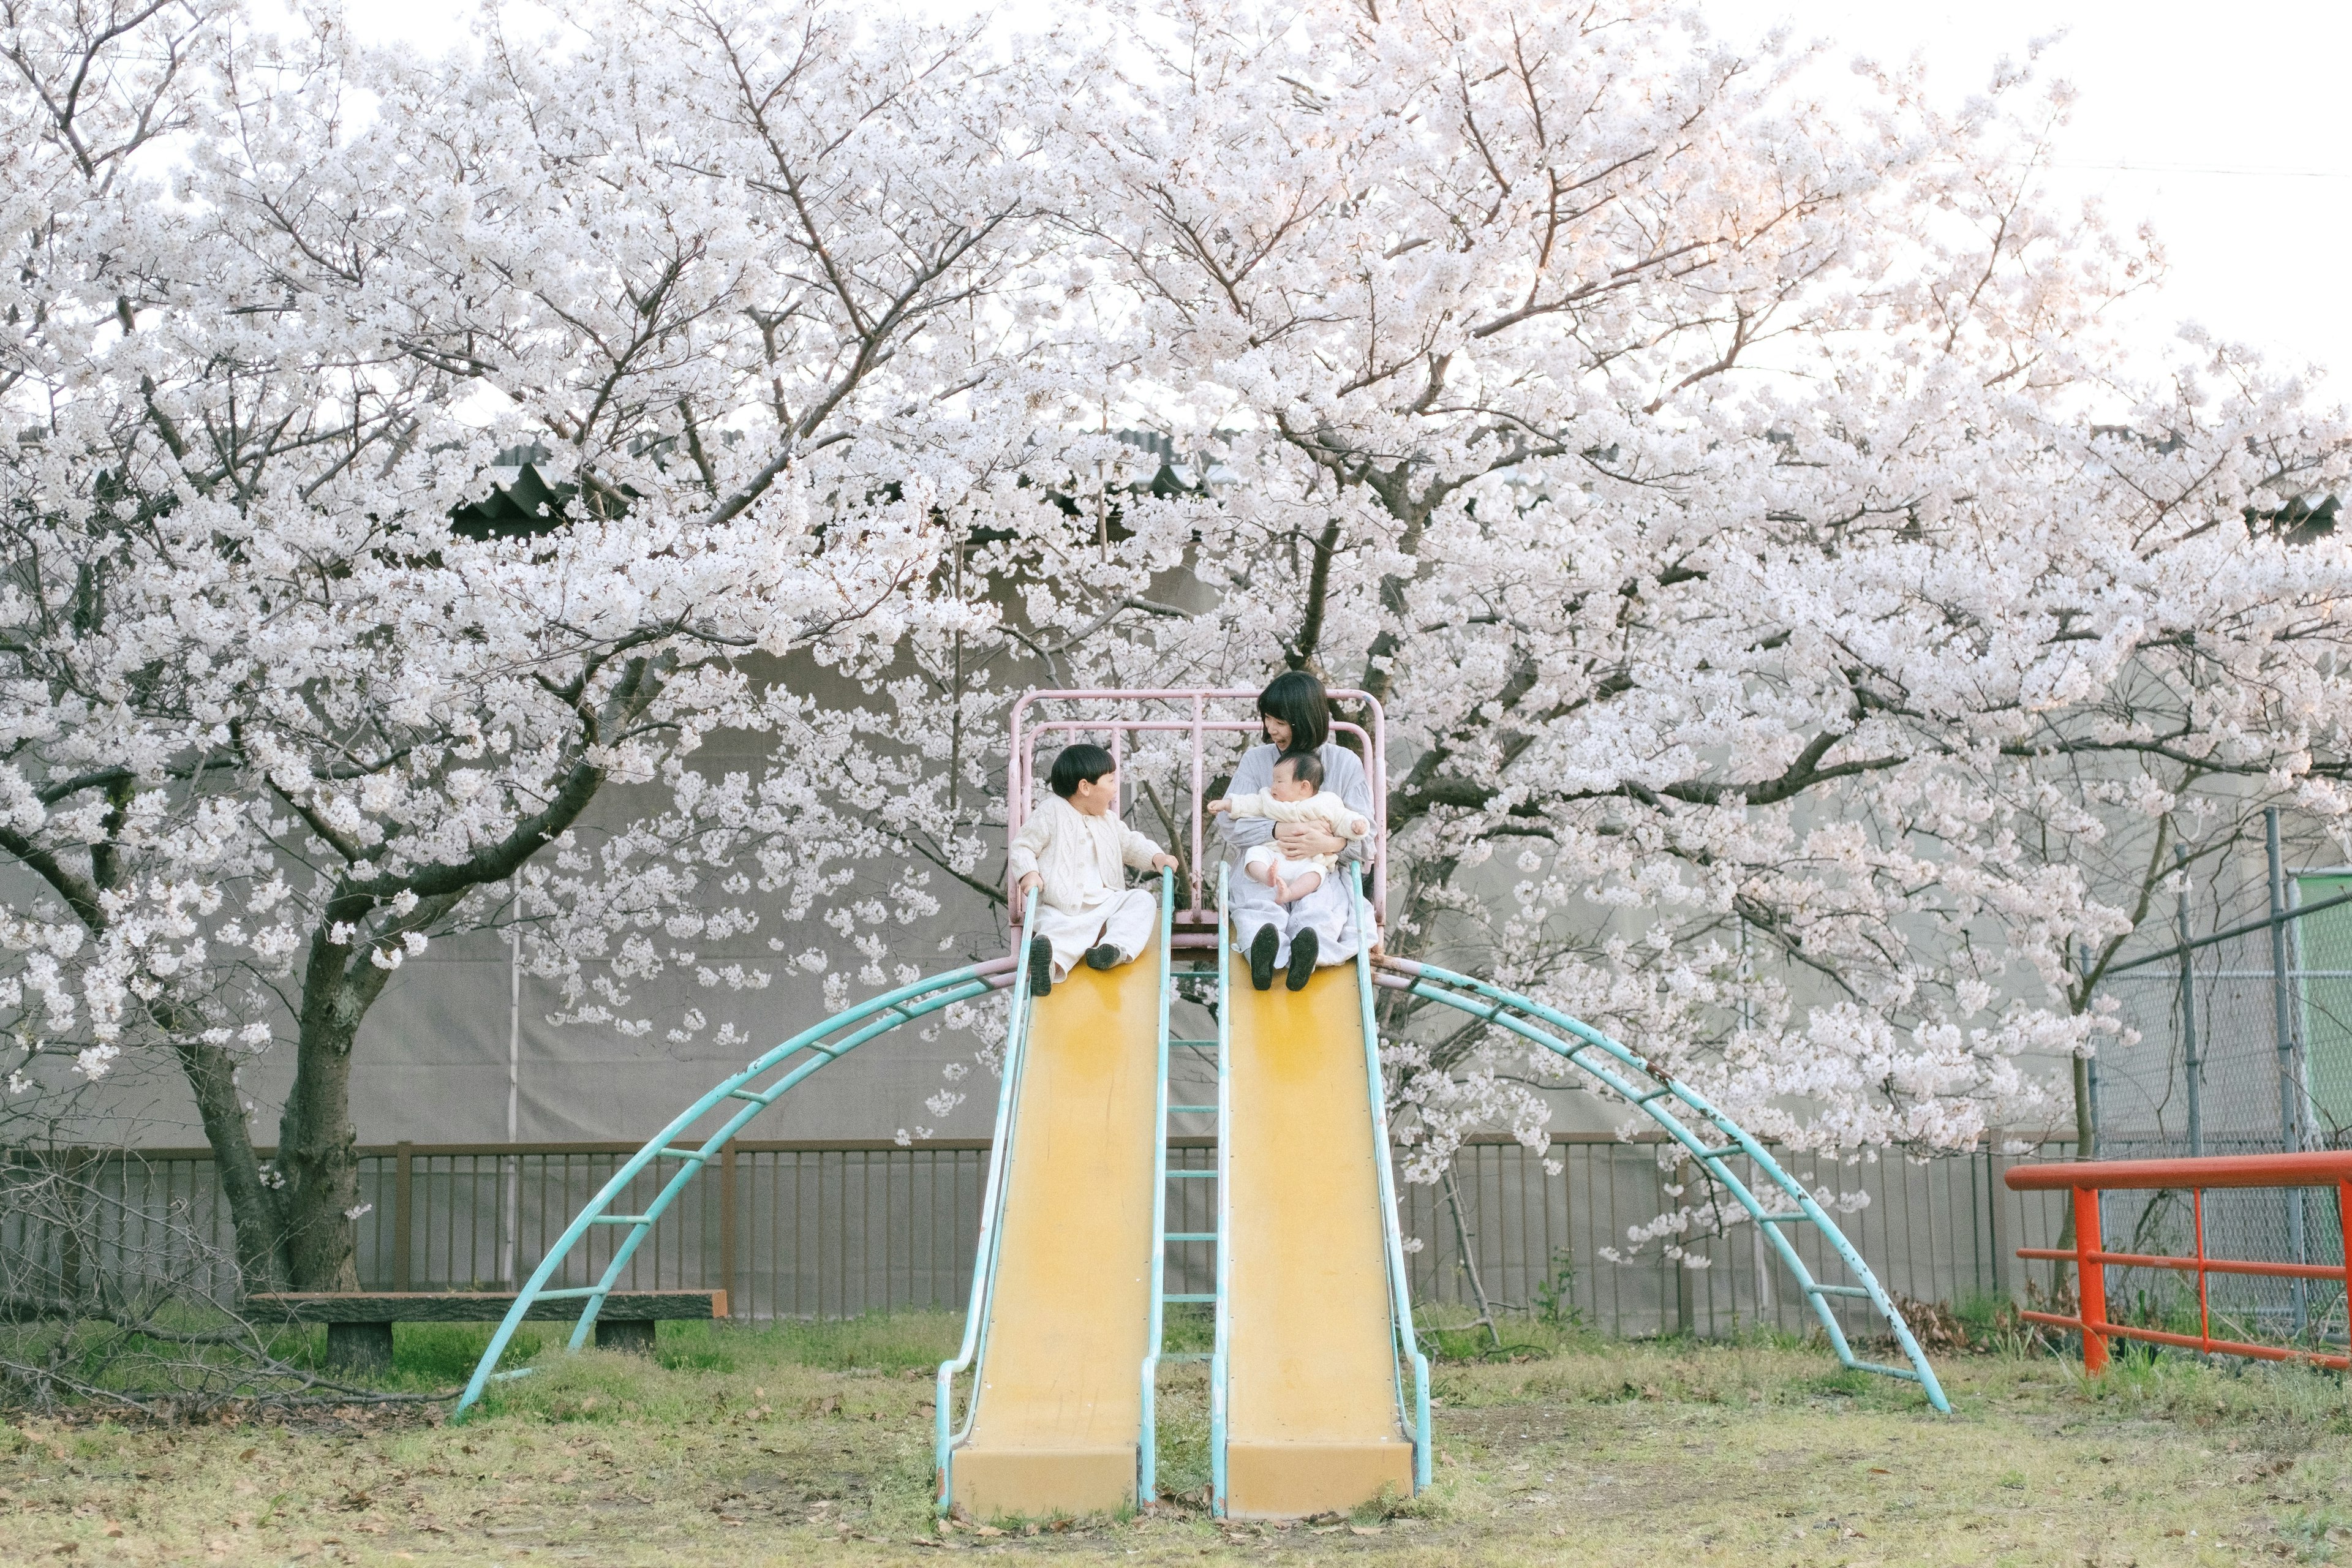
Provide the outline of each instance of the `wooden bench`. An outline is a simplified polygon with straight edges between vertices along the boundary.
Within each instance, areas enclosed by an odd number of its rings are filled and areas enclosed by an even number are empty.
[[[517,1298],[510,1292],[268,1292],[247,1297],[248,1309],[256,1318],[328,1325],[328,1362],[340,1367],[373,1369],[391,1366],[394,1322],[476,1322],[502,1321]],[[605,1297],[594,1326],[597,1348],[652,1352],[658,1321],[709,1321],[729,1315],[726,1290],[615,1291]],[[576,1321],[585,1303],[581,1298],[535,1299],[524,1314],[527,1321]]]

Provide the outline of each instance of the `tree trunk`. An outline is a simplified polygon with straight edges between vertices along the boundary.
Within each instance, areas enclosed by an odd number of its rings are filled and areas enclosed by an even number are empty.
[[[234,1061],[226,1050],[184,1036],[173,1046],[192,1090],[230,1211],[241,1282],[246,1292],[282,1289],[285,1283],[278,1253],[278,1217],[272,1194],[266,1185],[246,1118],[241,1092],[236,1082]]]
[[[299,1291],[355,1290],[359,1288],[351,1218],[359,1203],[355,1127],[352,1124],[349,1089],[352,1046],[358,1020],[335,1017],[318,1028],[306,1026],[299,1036],[296,1076],[282,1115],[277,1164],[286,1182],[280,1197],[282,1253],[289,1289]]]
[[[400,932],[429,928],[463,898],[463,889],[425,898],[400,922],[379,932],[375,942],[352,946],[348,937],[337,941],[336,922],[360,911],[331,901],[322,928],[313,932],[298,1028],[295,1079],[282,1113],[277,1164],[286,1184],[279,1197],[279,1250],[290,1290],[358,1290],[352,1222],[360,1205],[356,1135],[351,1110],[350,1079],[353,1046],[362,1019],[382,995],[394,970],[373,961],[378,943],[396,952]],[[559,826],[567,826],[594,792],[583,789]]]
[[[2091,1098],[2089,1077],[2092,1064],[2088,1057],[2077,1055],[2074,1060],[2073,1081],[2074,1116],[2077,1142],[2076,1159],[2082,1161],[2096,1160],[2097,1155],[2097,1131]]]

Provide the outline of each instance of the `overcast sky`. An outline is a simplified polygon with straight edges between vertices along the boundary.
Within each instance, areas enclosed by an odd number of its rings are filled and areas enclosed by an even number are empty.
[[[2169,257],[2168,286],[2140,307],[2135,328],[2153,342],[2190,320],[2224,337],[2254,343],[2287,365],[2331,369],[2330,399],[2352,397],[2352,320],[2347,245],[2352,238],[2352,136],[2345,130],[2340,78],[2352,51],[2352,6],[2342,0],[2238,0],[2226,5],[2144,0],[1702,0],[1718,32],[1738,38],[1786,21],[1802,39],[1829,39],[1839,62],[1864,52],[1892,63],[1922,53],[1936,84],[1953,100],[1980,86],[2000,55],[2023,56],[2032,38],[2065,34],[2043,57],[2042,72],[2072,81],[2081,91],[2057,174],[2069,193],[2101,194],[2119,228],[2152,220]],[[471,0],[350,0],[352,18],[365,36],[439,48],[460,39]],[[921,10],[944,15],[978,10],[962,0],[915,0]],[[1042,15],[1050,0],[1012,0],[998,10]]]

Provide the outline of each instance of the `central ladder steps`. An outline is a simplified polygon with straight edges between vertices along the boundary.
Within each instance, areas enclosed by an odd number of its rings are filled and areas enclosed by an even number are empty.
[[[1169,1100],[1170,1064],[1176,1049],[1187,1049],[1216,1065],[1222,1080],[1223,1069],[1219,1039],[1177,1037],[1167,1032],[1168,1007],[1178,999],[1199,1002],[1198,994],[1188,994],[1179,983],[1203,978],[1201,972],[1184,973],[1164,970],[1162,1009],[1163,1047],[1160,1055],[1160,1099],[1165,1113],[1160,1121],[1159,1159],[1162,1180],[1157,1249],[1153,1259],[1150,1354],[1144,1368],[1144,1428],[1139,1435],[1138,1503],[1149,1504],[1156,1499],[1156,1373],[1160,1363],[1212,1362],[1213,1352],[1164,1350],[1164,1307],[1170,1303],[1220,1308],[1219,1292],[1171,1292],[1165,1289],[1169,1247],[1215,1246],[1221,1237],[1213,1216],[1212,1229],[1166,1229],[1170,1198],[1189,1190],[1172,1184],[1218,1180],[1220,1172],[1213,1156],[1223,1142],[1222,1108],[1216,1103],[1171,1103]],[[1171,1163],[1169,1116],[1213,1117],[1211,1163],[1204,1167],[1179,1167]],[[1220,966],[1205,973],[1222,1011]]]

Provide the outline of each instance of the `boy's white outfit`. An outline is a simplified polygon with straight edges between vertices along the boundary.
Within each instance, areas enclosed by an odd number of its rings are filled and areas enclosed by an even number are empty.
[[[1155,890],[1125,888],[1122,865],[1147,871],[1161,848],[1110,815],[1090,816],[1050,791],[1014,838],[1009,856],[1009,871],[1015,886],[1033,870],[1042,877],[1035,929],[1027,935],[1046,937],[1053,950],[1053,978],[1059,983],[1095,945],[1108,942],[1128,960],[1140,953],[1151,936],[1158,901]]]
[[[1323,826],[1339,838],[1353,840],[1368,836],[1369,821],[1337,794],[1321,789],[1307,800],[1288,802],[1276,799],[1267,791],[1229,796],[1229,812],[1234,818],[1261,818],[1276,822],[1307,822]],[[1321,871],[1328,879],[1336,869],[1338,856],[1332,852],[1294,860],[1285,856],[1276,841],[1250,847],[1243,858],[1244,869],[1270,866],[1276,879],[1286,884],[1310,870]]]

